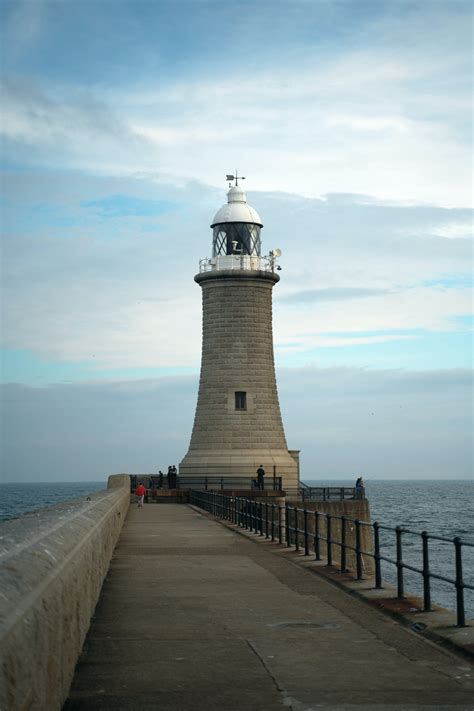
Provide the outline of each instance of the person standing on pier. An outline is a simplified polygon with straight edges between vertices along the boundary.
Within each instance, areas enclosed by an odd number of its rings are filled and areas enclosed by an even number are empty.
[[[258,489],[263,490],[264,490],[264,483],[265,471],[262,464],[257,470],[257,485]]]
[[[362,477],[358,477],[356,481],[355,492],[355,498],[357,499],[361,499],[365,498],[364,491],[364,482]]]
[[[141,483],[140,483],[135,492],[135,493],[138,498],[138,508],[139,508],[143,507],[144,503],[144,498],[146,494],[146,490],[145,486]]]

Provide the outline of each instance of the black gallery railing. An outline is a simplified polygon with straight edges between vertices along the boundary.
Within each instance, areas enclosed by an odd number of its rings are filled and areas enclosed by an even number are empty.
[[[376,522],[372,523],[286,504],[282,506],[272,503],[228,496],[214,492],[191,491],[189,502],[209,512],[214,515],[271,540],[302,551],[307,556],[313,554],[317,562],[325,558],[329,567],[335,564],[335,547],[339,550],[339,568],[341,572],[349,572],[348,559],[350,553],[355,560],[355,573],[358,580],[364,579],[364,555],[373,560],[375,571],[375,589],[383,588],[381,561],[396,565],[397,583],[397,598],[405,598],[404,571],[409,570],[422,576],[423,588],[423,611],[431,611],[431,580],[436,579],[453,585],[456,592],[456,614],[458,627],[466,627],[464,590],[474,590],[474,586],[463,581],[462,547],[474,549],[474,545],[457,537],[451,539],[422,532],[418,532],[402,527],[389,527]],[[429,540],[442,541],[453,545],[455,572],[455,578],[446,577],[430,570],[429,557]],[[417,536],[422,541],[422,567],[418,568],[403,560],[403,536]],[[396,559],[388,557],[381,553],[381,530],[395,533]],[[370,530],[371,551],[364,548],[362,541],[364,531]],[[337,539],[334,531],[336,524],[338,528]]]
[[[131,492],[134,492],[139,482],[143,483],[147,488],[154,489],[162,488],[166,489],[170,487],[174,489],[219,490],[233,489],[236,490],[257,490],[261,488],[256,477],[198,476],[177,476],[169,481],[167,475],[160,476],[153,474],[130,475]],[[282,487],[282,477],[278,476],[266,476],[264,481],[263,489],[273,491],[281,491]],[[333,494],[333,498],[337,498]]]

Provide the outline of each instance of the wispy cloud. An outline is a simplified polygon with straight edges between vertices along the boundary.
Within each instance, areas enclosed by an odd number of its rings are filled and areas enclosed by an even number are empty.
[[[403,34],[397,16],[389,8],[363,24],[348,11],[348,18],[359,30],[353,44],[330,45],[319,52],[309,43],[296,43],[296,34],[289,33],[286,47],[292,47],[283,63],[275,46],[258,61],[262,49],[253,54],[254,67],[247,57],[236,66],[230,60],[205,64],[200,72],[151,73],[136,65],[138,81],[91,82],[41,81],[32,73],[28,81],[9,71],[4,96],[4,136],[7,156],[61,167],[85,168],[89,171],[116,173],[155,170],[178,177],[185,175],[215,185],[226,170],[218,171],[208,156],[219,155],[219,165],[234,165],[237,155],[256,189],[292,192],[314,197],[333,192],[363,193],[388,200],[461,206],[471,204],[471,180],[469,164],[470,130],[467,121],[470,98],[469,65],[464,51],[470,44],[464,36],[463,13],[431,5],[427,13],[431,21],[428,34],[423,10],[415,8]],[[309,22],[316,24],[321,8],[306,9]],[[273,19],[282,32],[282,19],[277,11]],[[127,44],[120,28],[120,42]],[[373,39],[384,36],[385,43]]]
[[[281,297],[280,301],[288,303],[300,304],[329,301],[340,301],[374,297],[390,293],[388,290],[380,289],[375,289],[356,287],[334,287],[332,288],[318,289],[294,292]]]
[[[26,350],[59,363],[75,362],[105,375],[115,369],[146,368],[199,368],[201,304],[199,290],[193,280],[200,258],[211,252],[211,217],[224,199],[224,193],[195,183],[184,187],[173,186],[152,175],[133,178],[95,178],[66,172],[43,180],[27,172],[9,174],[6,188],[3,295],[5,304],[3,340],[8,348]],[[312,360],[316,348],[338,347],[347,351],[349,333],[353,344],[423,340],[419,333],[415,339],[399,336],[404,329],[451,333],[459,327],[453,319],[470,311],[471,295],[464,271],[470,259],[470,246],[466,239],[446,239],[432,235],[432,227],[465,215],[466,211],[386,206],[359,196],[313,200],[280,193],[251,193],[249,199],[264,217],[263,248],[283,247],[281,281],[274,289],[274,328],[277,353],[297,353]]]

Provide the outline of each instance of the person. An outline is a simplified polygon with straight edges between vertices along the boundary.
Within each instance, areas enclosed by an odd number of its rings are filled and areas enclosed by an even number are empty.
[[[177,488],[177,469],[175,465],[173,465],[172,468],[172,479],[173,487],[171,488]]]
[[[145,487],[141,482],[138,487],[136,489],[135,493],[138,498],[138,508],[139,508],[143,507],[144,503],[144,498],[147,492]]]
[[[169,465],[168,468],[167,475],[167,479],[168,489],[172,489],[173,487],[173,469],[171,465]]]
[[[356,481],[355,490],[355,497],[356,499],[360,499],[364,498],[364,484],[363,479],[362,477],[358,477]]]
[[[257,470],[257,488],[261,490],[264,490],[264,481],[265,471],[262,464],[260,466]]]
[[[164,476],[162,471],[160,469],[159,472],[159,480],[158,485],[160,489],[163,488],[163,480]]]

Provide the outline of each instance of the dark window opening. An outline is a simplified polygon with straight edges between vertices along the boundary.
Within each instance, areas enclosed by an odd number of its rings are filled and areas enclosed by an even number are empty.
[[[246,400],[246,392],[241,391],[237,391],[236,393],[235,391],[235,409],[238,410],[245,410],[247,409]]]
[[[226,255],[246,255],[261,256],[260,229],[260,225],[249,223],[222,223],[214,226],[213,231],[213,256]]]

